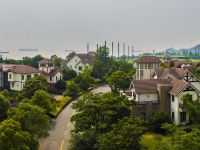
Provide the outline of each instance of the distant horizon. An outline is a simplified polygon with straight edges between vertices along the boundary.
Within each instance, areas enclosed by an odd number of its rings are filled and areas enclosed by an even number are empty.
[[[199,11],[200,1],[198,0],[189,1],[175,0],[166,0],[168,1],[156,0],[152,1],[146,0],[83,0],[58,0],[54,1],[44,0],[19,0],[15,1],[7,0],[1,2],[0,9],[1,28],[0,29],[0,50],[8,50],[16,52],[19,48],[37,48],[50,54],[52,50],[60,50],[71,49],[78,50],[81,52],[86,52],[86,44],[90,42],[90,50],[96,49],[96,44],[102,45],[106,39],[110,46],[112,41],[116,42],[125,43],[137,50],[141,50],[146,52],[150,52],[154,49],[157,51],[173,47],[174,49],[189,48],[200,42],[200,19],[199,21],[200,15]]]

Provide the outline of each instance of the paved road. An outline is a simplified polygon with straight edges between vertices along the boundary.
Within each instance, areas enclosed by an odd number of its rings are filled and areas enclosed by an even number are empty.
[[[73,128],[73,124],[70,121],[71,117],[74,113],[75,112],[71,107],[72,103],[74,103],[74,101],[67,106],[66,106],[56,119],[53,120],[51,130],[49,131],[49,135],[50,134],[48,138],[42,140],[40,146],[40,150],[67,150],[68,145],[69,147],[70,132]],[[102,86],[98,88],[91,91],[91,93],[106,93],[111,91],[109,87],[107,86]],[[58,97],[57,95],[56,97]]]

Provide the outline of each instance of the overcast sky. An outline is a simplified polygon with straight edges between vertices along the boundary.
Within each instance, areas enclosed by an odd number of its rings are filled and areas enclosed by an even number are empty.
[[[86,50],[86,43],[89,42],[91,48],[95,48],[97,43],[103,43],[106,39],[109,45],[112,41],[117,42],[126,42],[127,45],[133,46],[137,49],[148,50],[156,49],[157,50],[171,47],[178,48],[188,48],[200,42],[200,0],[0,0],[0,49],[15,50],[22,48],[55,49],[67,49]]]

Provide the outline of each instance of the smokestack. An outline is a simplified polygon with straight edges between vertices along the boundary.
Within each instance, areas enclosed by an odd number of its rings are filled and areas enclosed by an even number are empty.
[[[87,54],[89,51],[89,43],[87,43]]]
[[[113,51],[114,45],[112,41],[112,43],[112,58],[113,56]]]
[[[105,48],[107,45],[107,41],[105,41]]]
[[[129,45],[128,47],[128,58],[129,56]]]
[[[97,43],[97,51],[99,47]]]
[[[134,49],[132,45],[132,57],[134,57]]]
[[[120,46],[118,41],[118,60],[119,58],[119,46]]]
[[[123,43],[123,54],[125,57],[125,43]]]

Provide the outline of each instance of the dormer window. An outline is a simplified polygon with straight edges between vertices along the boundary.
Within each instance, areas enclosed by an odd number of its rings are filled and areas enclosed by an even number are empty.
[[[12,74],[9,74],[9,79],[12,79]]]

